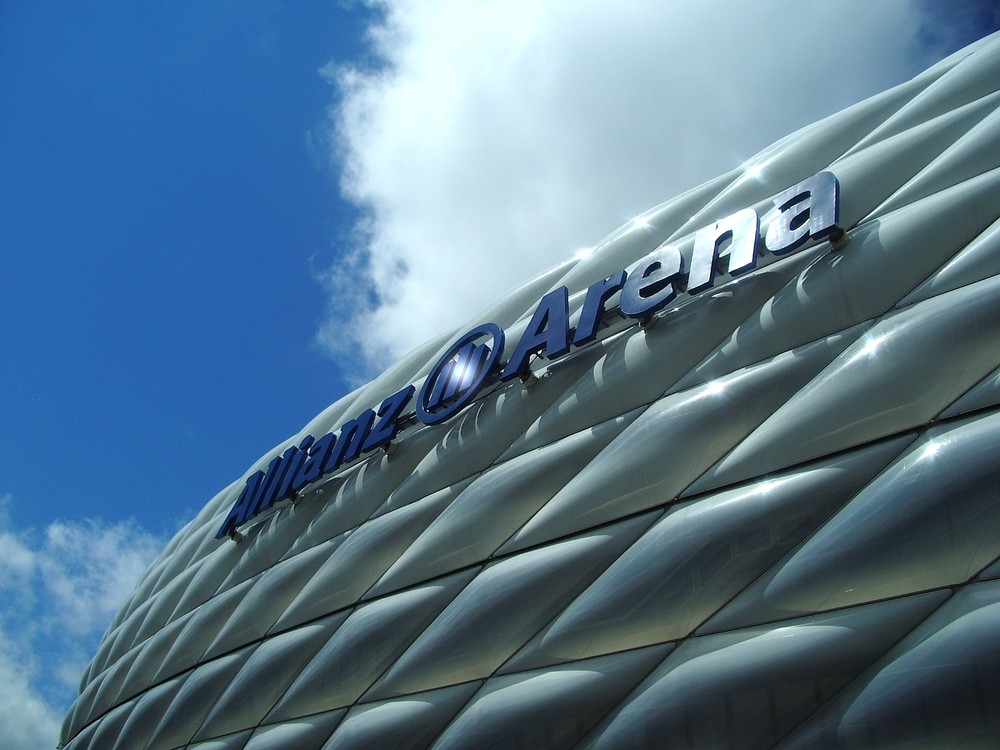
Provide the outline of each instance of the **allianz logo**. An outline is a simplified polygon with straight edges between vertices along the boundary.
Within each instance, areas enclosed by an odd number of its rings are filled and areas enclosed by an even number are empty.
[[[839,213],[839,185],[833,173],[822,171],[772,198],[774,206],[764,217],[765,232],[761,237],[761,219],[756,210],[748,207],[695,232],[690,247],[665,243],[635,263],[595,282],[587,289],[575,325],[571,325],[568,288],[563,286],[546,293],[538,302],[526,329],[504,363],[505,333],[496,323],[482,324],[464,334],[439,358],[419,388],[411,384],[384,399],[377,409],[368,409],[343,424],[338,431],[315,438],[309,435],[271,460],[266,468],[251,475],[215,537],[241,540],[240,527],[284,500],[298,498],[305,488],[366,454],[381,449],[388,452],[402,427],[414,422],[437,426],[458,413],[490,389],[516,379],[530,386],[535,377],[530,368],[531,357],[540,356],[552,361],[593,343],[613,316],[648,327],[655,315],[681,295],[693,296],[714,287],[723,273],[732,279],[751,271],[767,259],[772,261],[802,249],[810,240],[829,239],[838,249],[846,237],[837,224]]]

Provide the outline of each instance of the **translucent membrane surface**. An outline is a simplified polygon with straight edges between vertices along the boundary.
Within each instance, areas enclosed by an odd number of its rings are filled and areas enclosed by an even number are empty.
[[[783,139],[736,169],[651,210],[606,238],[588,257],[562,263],[396,363],[379,378],[334,403],[212,499],[169,544],[116,616],[83,676],[79,698],[63,724],[67,750],[179,750],[551,748],[995,748],[1000,737],[1000,159],[1000,38],[991,36],[916,78]],[[608,311],[591,343],[561,356],[532,358],[533,379],[490,382],[477,400],[437,426],[406,423],[389,447],[351,461],[240,526],[241,542],[214,538],[247,479],[306,436],[322,437],[411,383],[420,388],[435,362],[470,328],[488,322],[504,328],[509,358],[545,293],[566,286],[570,324],[578,326],[589,287],[669,242],[690,259],[696,232],[748,207],[758,212],[764,237],[776,212],[773,197],[823,170],[839,179],[841,238],[814,237],[795,252],[777,257],[761,247],[758,267],[734,278],[721,263],[713,285],[694,296],[684,291],[645,324]]]

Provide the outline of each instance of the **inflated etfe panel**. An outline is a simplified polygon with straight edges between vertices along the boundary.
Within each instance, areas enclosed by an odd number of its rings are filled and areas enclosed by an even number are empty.
[[[650,211],[609,237],[586,258],[571,260],[507,295],[473,320],[412,353],[368,385],[341,399],[213,499],[170,543],[117,616],[88,669],[63,731],[66,747],[232,750],[282,748],[772,748],[995,747],[1000,735],[1000,166],[1000,38],[994,35],[953,56],[913,80],[787,137],[735,170]]]

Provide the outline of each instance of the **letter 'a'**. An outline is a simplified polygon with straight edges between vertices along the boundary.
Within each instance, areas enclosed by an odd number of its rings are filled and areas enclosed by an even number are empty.
[[[770,224],[766,232],[765,245],[770,252],[776,255],[786,254],[797,249],[810,239],[821,239],[836,231],[839,217],[839,183],[831,172],[823,171],[803,181],[775,197],[774,202],[778,215]]]

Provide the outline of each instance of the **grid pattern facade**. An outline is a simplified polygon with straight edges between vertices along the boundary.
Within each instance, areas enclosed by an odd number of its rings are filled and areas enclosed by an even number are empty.
[[[72,750],[123,748],[230,750],[390,748],[772,748],[995,747],[1000,734],[1000,92],[1000,38],[994,35],[949,58],[911,81],[789,136],[740,167],[650,211],[604,240],[591,255],[560,265],[502,298],[474,321],[416,350],[368,385],[340,400],[248,470],[248,475],[306,435],[324,434],[409,383],[419,383],[442,350],[477,322],[496,321],[516,343],[542,294],[565,284],[577,313],[586,287],[666,242],[689,243],[692,232],[746,206],[766,214],[771,196],[823,169],[836,174],[847,244],[822,242],[658,312],[654,326],[627,325],[558,360],[532,362],[535,384],[505,383],[440,426],[408,426],[388,453],[368,455],[244,526],[239,543],[214,536],[245,482],[226,488],[172,540],[115,619],[82,679],[80,696],[64,722],[63,741]]]

